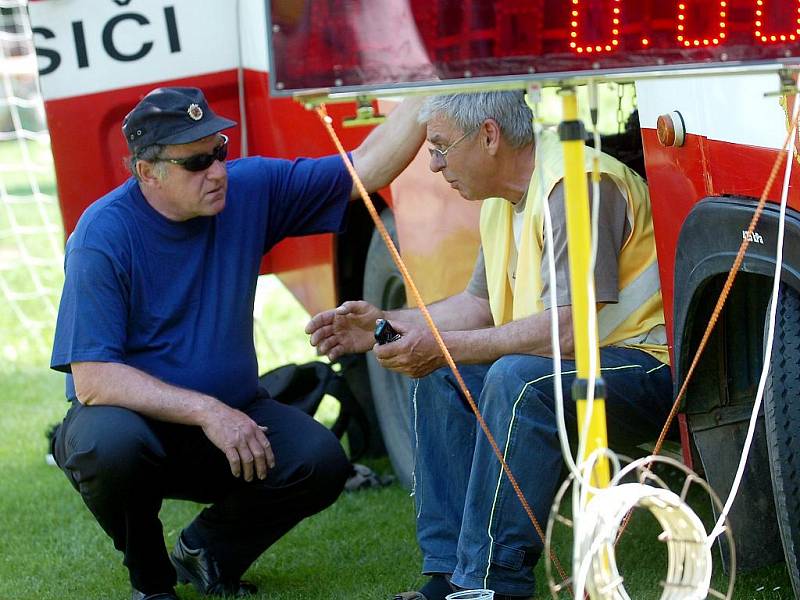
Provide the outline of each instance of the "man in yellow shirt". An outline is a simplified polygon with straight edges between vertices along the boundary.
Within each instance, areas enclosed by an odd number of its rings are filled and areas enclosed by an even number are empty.
[[[481,213],[481,249],[467,290],[428,307],[471,392],[540,522],[546,521],[561,471],[562,459],[556,430],[550,324],[553,309],[559,321],[561,353],[566,357],[574,355],[564,206],[562,150],[555,134],[547,132],[534,144],[532,115],[521,91],[431,97],[421,110],[420,121],[426,123],[433,172],[439,172],[467,200],[485,200]],[[533,568],[544,548],[521,506],[417,309],[383,311],[365,302],[349,302],[313,317],[306,329],[319,352],[335,359],[346,353],[372,350],[384,367],[413,376],[412,396],[416,452],[414,484],[418,539],[423,555],[423,572],[432,577],[420,591],[399,595],[400,599],[439,600],[456,588],[491,588],[498,598],[530,597],[535,591]],[[610,443],[636,443],[656,437],[670,410],[672,389],[648,192],[643,180],[619,161],[602,154],[597,258],[595,274],[602,375],[605,386]],[[373,348],[373,329],[378,318],[388,319],[402,336],[398,341]],[[549,274],[544,229],[544,202],[553,214],[555,285]],[[573,360],[561,363],[567,415],[574,429],[576,407],[568,394],[576,371]],[[557,291],[554,306],[549,293],[554,284]]]

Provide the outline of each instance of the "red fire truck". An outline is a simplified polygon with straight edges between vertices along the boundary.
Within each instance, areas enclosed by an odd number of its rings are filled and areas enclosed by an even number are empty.
[[[788,129],[800,56],[800,0],[463,0],[272,0],[147,0],[97,0],[37,0],[30,4],[64,220],[68,232],[86,205],[126,177],[120,159],[125,150],[118,127],[126,109],[156,85],[192,84],[204,88],[218,111],[242,123],[231,139],[238,153],[288,157],[333,152],[315,118],[290,96],[322,94],[354,99],[364,94],[386,95],[423,87],[431,91],[487,86],[522,87],[532,81],[556,86],[593,80],[635,81],[639,124],[605,144],[644,170],[651,192],[661,280],[676,389],[682,383],[743,236],[751,241],[740,272],[683,404],[686,455],[724,498],[729,493],[761,373],[772,275],[775,270],[780,185],[773,186],[765,212],[752,234],[747,227]],[[737,538],[738,565],[746,568],[786,559],[796,595],[800,595],[800,296],[800,201],[797,174],[791,176],[774,353],[759,427],[731,519]],[[464,288],[476,247],[476,214],[425,171],[425,159],[421,158],[378,199],[427,302]],[[264,259],[264,272],[276,272],[311,313],[361,295],[388,308],[405,302],[404,288],[363,213],[357,209],[347,235],[286,241]],[[403,409],[404,383],[371,365],[369,375],[381,429],[395,465],[402,474],[410,463],[409,419]],[[353,103],[331,107],[346,147],[354,147],[366,131],[339,127],[354,112]],[[363,363],[351,364],[352,379],[366,389]]]

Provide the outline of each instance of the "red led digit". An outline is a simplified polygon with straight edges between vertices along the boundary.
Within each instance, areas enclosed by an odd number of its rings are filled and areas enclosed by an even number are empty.
[[[587,53],[591,54],[609,52],[618,48],[619,44],[621,9],[621,0],[604,0],[610,5],[609,9],[604,10],[596,4],[601,3],[597,0],[591,2],[587,0],[571,0],[572,7],[570,13],[570,48],[580,54]],[[600,14],[610,17],[610,26],[607,33],[599,31],[598,27],[593,27],[592,21],[597,21]],[[580,36],[579,32],[579,28],[589,35]],[[590,10],[594,4],[595,11]],[[583,27],[578,26],[583,21]]]
[[[679,0],[678,5],[677,28],[677,40],[682,46],[687,47],[715,46],[723,42],[727,36],[727,16],[728,2],[724,0],[719,1],[718,8],[714,10],[716,14],[707,19],[711,22],[704,33],[702,19],[703,15],[699,13],[700,9],[705,7],[712,3],[701,0],[695,3],[694,10],[690,9],[691,0]],[[701,20],[701,26],[697,26],[693,19]],[[695,32],[690,35],[690,31]]]
[[[779,44],[800,39],[800,0],[794,2],[783,3],[772,0],[756,0],[754,27],[754,36],[765,44]],[[769,24],[788,23],[792,24],[788,30],[780,31],[772,29]],[[785,5],[796,5],[793,11]]]

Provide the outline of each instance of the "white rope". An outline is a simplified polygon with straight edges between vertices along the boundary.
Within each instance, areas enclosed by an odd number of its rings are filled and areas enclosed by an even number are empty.
[[[560,330],[557,312],[557,286],[554,253],[553,251],[554,243],[551,214],[548,201],[543,202],[546,244],[546,257],[550,283],[549,290],[551,326],[551,345],[554,367],[554,387],[556,419],[558,435],[563,457],[571,473],[576,477],[581,477],[571,453],[564,413],[564,401],[562,375],[562,362],[560,344]],[[529,86],[527,92],[530,100],[534,107],[534,153],[539,152],[543,122],[541,118],[541,87],[536,84]],[[537,168],[534,163],[534,171],[537,186],[541,189],[543,185],[542,170]]]

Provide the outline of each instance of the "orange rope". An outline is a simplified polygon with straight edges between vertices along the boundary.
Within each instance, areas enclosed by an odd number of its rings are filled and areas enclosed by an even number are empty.
[[[358,176],[332,125],[332,120],[327,114],[325,106],[321,105],[315,109],[327,130],[346,166],[376,227],[390,252],[393,260],[400,270],[404,280],[445,358],[457,381],[462,392],[467,400],[516,494],[535,529],[544,544],[545,535],[518,483],[505,460],[495,440],[461,376],[454,361],[441,336],[421,296],[382,221],[363,184]],[[555,555],[551,550],[550,558],[557,569],[562,579],[566,580],[567,576]]]
[[[652,455],[658,455],[674,419],[684,398],[690,382],[727,299],[748,247],[754,231],[766,204],[768,195],[777,177],[780,168],[787,154],[792,130],[797,128],[799,122],[795,121],[794,126],[790,128],[781,150],[776,158],[748,228],[723,287],[685,378],[653,450]],[[617,536],[617,543],[625,531],[632,513],[628,512]]]

